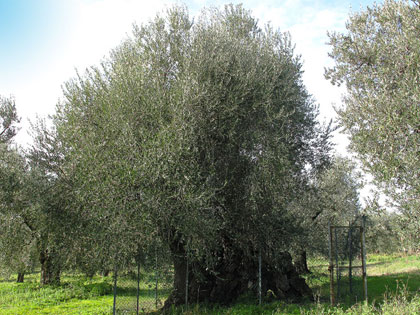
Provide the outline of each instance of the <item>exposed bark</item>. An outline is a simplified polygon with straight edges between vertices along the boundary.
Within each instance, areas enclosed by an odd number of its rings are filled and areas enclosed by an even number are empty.
[[[174,287],[172,292],[168,298],[165,302],[164,308],[167,308],[172,305],[179,305],[185,303],[186,288],[187,270],[187,264],[186,253],[184,247],[180,241],[176,240],[170,244],[170,249],[174,266]],[[193,280],[191,271],[189,272],[188,279],[189,281]]]
[[[17,278],[17,283],[23,283],[24,281],[24,277],[25,273],[23,272],[19,272]]]
[[[189,303],[207,302],[211,303],[228,304],[234,302],[239,296],[252,291],[257,297],[258,285],[258,278],[257,274],[258,266],[258,261],[255,259],[250,259],[238,250],[231,250],[218,254],[222,261],[212,271],[204,270],[198,261],[189,262],[188,284],[188,299]],[[285,252],[280,255],[276,262],[269,258],[263,256],[262,269],[262,290],[263,298],[271,299],[294,300],[298,300],[304,297],[312,298],[312,293],[310,289],[302,278],[300,278],[293,265],[291,257],[289,253]],[[187,267],[187,261],[184,248],[180,243],[176,244],[172,244],[171,248],[174,264],[174,289],[165,303],[164,309],[169,309],[171,305],[185,304]]]
[[[59,263],[57,262],[56,255],[53,253],[48,251],[48,249],[43,251],[42,251],[40,255],[41,271],[41,284],[43,285],[54,284],[59,284],[60,282],[60,277],[61,269]]]
[[[294,265],[296,269],[297,273],[301,275],[311,273],[308,267],[307,262],[307,254],[305,250],[300,250],[296,253],[294,261]]]

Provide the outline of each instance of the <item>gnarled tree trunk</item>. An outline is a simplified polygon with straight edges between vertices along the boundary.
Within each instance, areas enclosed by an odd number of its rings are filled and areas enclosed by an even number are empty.
[[[306,251],[301,249],[296,254],[294,260],[294,265],[296,269],[297,273],[301,275],[310,273],[310,271],[307,264],[307,255]]]
[[[227,304],[234,302],[240,295],[252,291],[257,297],[258,287],[258,259],[249,259],[238,249],[230,249],[219,254],[220,263],[211,270],[204,269],[199,261],[187,261],[184,247],[179,243],[174,242],[170,247],[174,264],[174,290],[166,301],[164,308],[168,309],[172,305],[180,305],[186,303],[187,262],[188,264],[188,299],[189,303],[205,302]],[[285,252],[280,254],[276,261],[271,260],[270,257],[262,257],[262,298],[296,300],[304,297],[312,298],[312,292],[305,282],[296,271],[289,253]]]

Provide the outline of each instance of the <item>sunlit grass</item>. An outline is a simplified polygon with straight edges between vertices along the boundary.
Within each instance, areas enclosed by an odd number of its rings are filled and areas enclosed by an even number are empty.
[[[420,256],[382,255],[369,255],[367,263],[369,303],[361,302],[353,304],[344,304],[332,307],[329,302],[329,289],[328,260],[315,260],[315,265],[325,267],[313,269],[311,274],[305,276],[307,282],[313,290],[315,297],[315,302],[306,302],[298,304],[282,302],[276,302],[265,304],[261,306],[256,305],[255,300],[245,303],[237,303],[230,307],[222,307],[218,306],[208,307],[201,305],[191,306],[187,312],[184,308],[174,309],[175,314],[227,314],[231,315],[248,314],[305,314],[309,315],[320,314],[329,314],[334,315],[347,314],[357,315],[361,314],[414,315],[420,314]],[[361,278],[356,276],[354,286],[361,285]]]
[[[109,278],[95,277],[91,279],[81,276],[63,276],[61,286],[41,286],[39,283],[39,274],[25,275],[25,283],[16,283],[11,281],[5,282],[0,282],[0,314],[108,314],[112,306],[113,298],[111,294],[112,290],[111,279]]]
[[[317,269],[305,277],[314,292],[315,302],[307,301],[299,304],[283,302],[273,302],[257,305],[255,298],[243,298],[230,307],[213,305],[190,305],[188,309],[184,307],[174,308],[171,313],[178,314],[314,314],[420,314],[420,256],[382,255],[368,255],[368,285],[369,303],[343,304],[332,308],[329,304],[329,280],[327,268],[322,267]],[[0,314],[14,315],[25,314],[111,314],[113,302],[112,287],[112,278],[96,276],[91,279],[81,275],[63,275],[61,286],[40,286],[39,281],[39,274],[25,275],[25,283],[16,283],[15,279],[7,281],[0,281]],[[153,290],[154,286],[152,278],[140,283],[141,291],[141,302],[140,309],[147,311],[156,309],[156,302]],[[117,305],[135,310],[135,285],[134,280],[128,280],[126,284],[119,287],[119,301],[124,302]],[[166,296],[170,292],[161,290],[161,297]],[[158,302],[158,308],[165,301],[161,298]],[[355,277],[355,284],[362,279]]]
[[[17,283],[13,280],[3,281],[0,280],[0,314],[107,314],[112,313],[113,299],[112,277],[106,277],[96,276],[92,278],[88,278],[82,275],[63,275],[61,285],[57,286],[41,286],[39,283],[39,273],[25,276],[25,283]],[[137,302],[136,297],[136,291],[137,281],[126,277],[119,282],[118,289],[117,305],[118,309],[126,309],[135,310]],[[157,302],[155,297],[154,288],[149,281],[140,283],[140,309],[150,311],[162,306],[163,298],[169,294],[169,291],[160,289]]]
[[[420,255],[412,255],[410,256],[394,256],[392,259],[386,256],[374,256],[373,259],[369,256],[368,261],[368,267],[367,271],[369,275],[375,276],[386,275],[390,275],[398,273],[420,273]]]

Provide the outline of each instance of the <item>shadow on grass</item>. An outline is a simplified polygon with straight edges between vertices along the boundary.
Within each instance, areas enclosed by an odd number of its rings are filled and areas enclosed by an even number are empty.
[[[368,271],[367,283],[368,289],[368,301],[375,304],[383,302],[385,295],[395,294],[404,289],[409,297],[420,291],[420,269],[413,268],[413,271],[403,272],[396,272],[384,275],[369,276],[369,268]],[[348,276],[342,276],[340,282],[340,296],[336,298],[338,302],[344,306],[349,307],[358,302],[363,298],[363,285],[361,276],[354,276],[352,282],[353,292],[350,293]],[[329,275],[327,271],[319,271],[314,271],[310,274],[305,276],[306,281],[313,291],[316,301],[323,303],[328,303],[330,299],[330,290]],[[389,264],[389,262],[380,262],[369,264],[368,267],[378,265]],[[337,285],[335,282],[335,290],[337,290]]]

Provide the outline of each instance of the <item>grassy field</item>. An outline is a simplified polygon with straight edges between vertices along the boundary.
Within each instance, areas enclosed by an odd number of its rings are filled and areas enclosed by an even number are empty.
[[[181,308],[171,310],[176,314],[304,314],[420,314],[420,256],[400,256],[368,255],[368,282],[369,304],[359,303],[352,305],[340,305],[333,308],[328,305],[329,281],[325,271],[311,274],[306,278],[312,288],[318,301],[317,303],[309,302],[298,304],[288,304],[284,302],[271,302],[258,307],[252,299],[244,297],[230,307],[191,305],[188,310]],[[39,274],[27,275],[24,283],[15,283],[14,280],[0,281],[0,314],[108,314],[112,313],[113,298],[112,293],[112,279],[108,277],[102,277],[96,276],[91,279],[81,276],[62,276],[62,286],[39,286]],[[148,310],[155,308],[155,299],[150,283],[141,283],[141,308]],[[133,289],[119,287],[120,296],[119,305],[131,306],[136,304]],[[129,314],[120,308],[119,314]],[[159,292],[164,296],[168,292]]]
[[[94,277],[93,279],[88,279],[82,276],[63,277],[61,286],[39,286],[39,274],[26,275],[25,283],[15,283],[14,281],[0,282],[0,314],[87,314],[108,314],[112,308],[113,300],[111,278]]]

